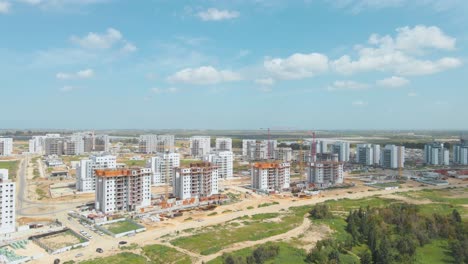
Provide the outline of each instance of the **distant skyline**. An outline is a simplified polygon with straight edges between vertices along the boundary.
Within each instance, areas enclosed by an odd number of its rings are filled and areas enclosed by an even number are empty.
[[[230,0],[171,1],[167,0],[118,1],[114,0],[0,0],[0,31],[3,36],[0,42],[0,128],[91,129],[210,129],[216,130],[274,128],[333,130],[467,130],[468,70],[466,66],[468,41],[468,1],[408,0]]]

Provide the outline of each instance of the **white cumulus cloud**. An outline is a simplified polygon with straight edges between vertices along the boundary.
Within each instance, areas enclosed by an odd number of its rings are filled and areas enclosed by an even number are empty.
[[[255,83],[262,85],[273,85],[275,84],[275,80],[271,78],[264,78],[262,79],[257,79],[256,78]]]
[[[215,84],[225,82],[239,81],[243,78],[237,73],[232,71],[226,70],[218,70],[211,66],[203,66],[198,68],[187,68],[177,72],[174,74],[168,77],[168,81],[175,83],[181,83],[201,85],[210,84]]]
[[[357,82],[349,80],[346,80],[342,81],[335,81],[332,85],[327,88],[329,91],[344,90],[361,90],[369,88],[369,85],[364,83]]]
[[[380,86],[388,87],[392,87],[392,88],[404,86],[408,84],[409,84],[410,81],[408,79],[401,77],[395,76],[393,76],[391,77],[376,81],[376,84]]]
[[[351,74],[359,72],[374,71],[391,72],[396,74],[405,76],[412,75],[425,75],[432,74],[458,67],[462,64],[461,59],[450,57],[445,57],[438,59],[427,59],[421,57],[431,50],[453,50],[455,47],[456,40],[446,35],[437,27],[428,27],[421,25],[412,28],[408,27],[398,28],[396,37],[386,36],[381,37],[373,33],[369,39],[368,45],[360,45],[356,47],[358,54],[358,58],[354,60],[349,55],[345,55],[331,62],[332,68],[339,73],[344,74]]]
[[[75,73],[68,73],[60,72],[56,74],[56,78],[59,79],[63,80],[72,79],[88,79],[93,77],[94,75],[94,71],[91,69],[83,69],[85,70],[81,70]]]
[[[324,72],[328,71],[328,57],[322,54],[316,53],[304,54],[300,53],[296,53],[286,58],[268,58],[264,61],[264,65],[265,69],[276,77],[280,79],[301,79],[311,77]]]
[[[222,10],[221,10],[214,8],[210,8],[206,10],[200,12],[196,15],[204,21],[218,21],[232,19],[236,18],[240,16],[240,13],[236,11]]]
[[[84,48],[91,49],[109,49],[115,44],[123,39],[122,34],[117,30],[113,28],[109,28],[106,32],[101,34],[93,32],[88,33],[87,35],[82,37],[72,36],[71,41],[75,43]]]
[[[0,14],[5,14],[9,12],[11,8],[11,4],[8,2],[4,1],[0,1]]]

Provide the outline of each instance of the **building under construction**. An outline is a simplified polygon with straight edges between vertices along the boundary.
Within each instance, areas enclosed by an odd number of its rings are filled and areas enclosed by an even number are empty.
[[[313,185],[319,188],[326,188],[331,187],[338,184],[342,184],[344,180],[343,171],[343,162],[340,162],[335,159],[334,160],[320,161],[308,163],[307,169],[308,183]]]
[[[290,186],[290,163],[262,162],[258,163],[254,163],[251,170],[251,174],[252,188],[266,192],[282,191],[284,189],[288,189]]]
[[[218,168],[209,162],[202,162],[198,163],[192,163],[189,168],[175,168],[175,175],[173,183],[173,192],[175,196],[179,199],[198,198],[204,197],[208,197],[212,195],[218,194]]]
[[[152,173],[150,168],[131,168],[129,169],[110,169],[96,170],[95,173],[97,178],[96,183],[96,195],[95,202],[96,210],[106,213],[110,213],[118,211],[134,211],[140,208],[151,205],[151,179]]]

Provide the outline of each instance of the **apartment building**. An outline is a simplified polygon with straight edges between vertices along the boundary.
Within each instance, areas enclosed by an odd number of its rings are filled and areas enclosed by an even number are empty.
[[[232,139],[230,138],[223,137],[221,138],[216,138],[215,142],[216,150],[217,151],[232,151]]]
[[[129,169],[101,169],[95,170],[96,180],[96,193],[95,202],[96,210],[105,213],[111,213],[121,211],[125,211],[129,212],[134,211],[140,208],[146,207],[151,205],[151,182],[152,172],[150,168],[131,168]]]
[[[290,163],[261,162],[253,164],[251,171],[251,180],[252,188],[266,192],[277,191],[281,191],[290,187]]]
[[[15,190],[16,190],[15,186],[15,182],[10,181],[8,171],[7,169],[0,169],[0,234],[5,234],[15,232],[16,211],[15,210]]]
[[[331,187],[337,184],[342,184],[344,180],[343,171],[343,162],[337,161],[321,161],[319,162],[313,162],[308,164],[307,171],[307,175],[308,183],[314,184],[316,186],[320,188],[326,188]]]
[[[401,168],[399,167],[404,168],[405,158],[405,146],[387,145],[382,149],[381,154],[381,165],[383,168],[394,169]]]
[[[432,165],[449,165],[449,151],[448,149],[444,147],[444,143],[438,142],[434,142],[432,143],[426,144],[424,148],[424,160],[425,164]]]
[[[190,148],[192,157],[199,158],[203,158],[203,156],[211,152],[211,137],[207,136],[194,136],[190,138]]]
[[[274,159],[278,161],[285,162],[291,162],[293,158],[292,156],[293,156],[292,148],[286,147],[280,147],[275,150],[275,154]]]
[[[211,153],[204,156],[203,160],[211,163],[218,167],[218,178],[228,179],[233,177],[233,160],[234,160],[232,151],[217,151]]]
[[[174,169],[180,166],[180,153],[159,153],[156,157],[151,157],[148,161],[147,167],[151,168],[152,172],[152,185],[163,185],[165,184],[172,185],[173,179]]]
[[[108,155],[104,155],[102,156],[92,156],[88,159],[84,159],[80,161],[76,169],[77,181],[76,185],[77,191],[82,192],[94,192],[96,189],[96,179],[95,170],[100,169],[114,169],[117,167],[116,156]]]
[[[349,162],[350,156],[350,144],[349,142],[345,142],[340,141],[333,143],[333,145],[331,147],[332,153],[338,154],[338,157],[339,161],[344,162]]]
[[[275,158],[275,154],[277,147],[277,140],[263,140],[259,141],[253,140],[243,140],[243,155],[245,159],[250,160],[267,160]]]
[[[243,140],[242,141],[242,155],[245,159],[250,160],[255,160],[256,154],[255,152],[256,148],[256,140],[250,139],[245,139]]]
[[[218,194],[218,168],[212,164],[208,162],[204,162],[200,163],[196,163],[190,164],[190,168],[175,168],[175,177],[173,185],[173,192],[175,196],[179,199],[198,198],[204,197],[208,197],[215,194]]]
[[[357,144],[356,151],[356,163],[366,166],[380,165],[380,155],[381,157],[380,145],[370,144]]]
[[[459,165],[468,165],[468,143],[460,143],[462,144],[458,144],[454,145],[453,150],[453,163]]]
[[[47,136],[46,134],[46,138],[44,140],[44,154],[48,156],[49,155],[55,155],[60,156],[64,154],[64,138],[59,136],[58,134],[53,134],[53,136]]]
[[[175,148],[175,140],[174,135],[156,135],[150,134],[148,135],[141,135],[139,139],[139,152],[142,153],[159,153],[174,152]]]
[[[34,154],[39,154],[43,155],[45,150],[44,148],[45,144],[45,136],[33,136],[29,141],[29,153]]]
[[[13,139],[11,138],[0,138],[0,156],[8,156],[12,155],[13,149]]]

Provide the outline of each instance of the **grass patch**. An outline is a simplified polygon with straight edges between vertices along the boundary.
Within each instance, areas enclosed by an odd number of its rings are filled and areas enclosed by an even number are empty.
[[[276,213],[260,214],[235,220],[244,220],[243,225],[239,227],[234,227],[228,223],[209,228],[203,228],[200,232],[190,236],[177,238],[169,242],[176,246],[204,255],[208,255],[219,251],[227,246],[238,242],[247,241],[254,241],[284,233],[298,226],[303,220],[304,216],[310,208],[306,207],[296,207],[282,215]],[[280,221],[264,221],[275,217],[281,217]]]
[[[115,234],[118,234],[127,232],[135,230],[142,228],[141,227],[134,223],[127,221],[121,221],[115,223],[104,225],[102,227]]]
[[[233,211],[231,210],[225,210],[221,212],[224,214],[225,213],[230,213]]]
[[[139,246],[139,245],[135,243],[131,243],[130,245],[122,246],[120,246],[120,249],[123,250],[134,250],[140,247]]]
[[[189,256],[169,247],[161,245],[151,245],[143,247],[143,254],[150,259],[151,263],[158,264],[172,263],[183,264],[190,264],[191,260]]]
[[[217,212],[213,212],[207,215],[208,216],[213,216],[219,214]]]
[[[9,179],[13,180],[16,179],[17,172],[19,167],[19,161],[0,161],[0,169],[7,169],[9,172]]]
[[[142,256],[132,253],[127,252],[123,252],[110,257],[100,258],[95,259],[82,262],[79,263],[84,264],[100,264],[104,263],[109,264],[125,264],[129,263],[136,264],[147,264],[147,259]]]
[[[258,205],[258,208],[266,207],[279,204],[279,202],[274,201],[276,202],[267,203],[263,203]]]
[[[42,200],[43,198],[47,197],[47,193],[42,189],[38,187],[37,186],[35,191],[38,196],[39,196],[38,199],[38,200]]]
[[[183,166],[188,166],[192,163],[202,162],[200,160],[194,159],[181,159],[180,161],[180,165]]]
[[[123,162],[123,163],[130,167],[135,166],[139,167],[143,167],[146,166],[146,160],[126,160],[124,161]]]
[[[448,249],[448,242],[445,240],[436,240],[422,247],[417,248],[416,254],[417,264],[426,264],[447,263],[454,263],[454,259],[451,256]]]
[[[255,208],[252,206],[248,206],[247,209],[250,210]]]

